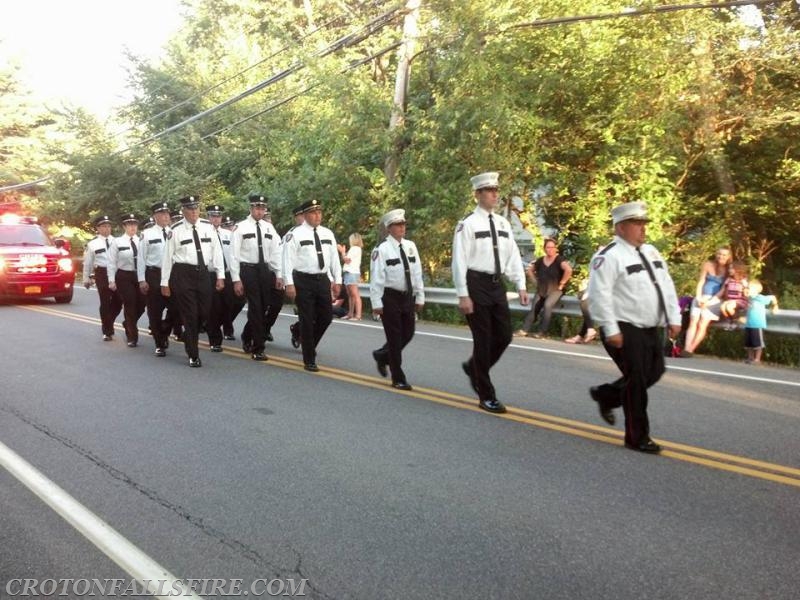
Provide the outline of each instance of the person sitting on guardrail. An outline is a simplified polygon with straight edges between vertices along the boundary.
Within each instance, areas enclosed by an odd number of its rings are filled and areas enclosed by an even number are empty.
[[[778,311],[778,302],[775,295],[762,295],[763,286],[759,280],[751,280],[748,289],[748,298],[749,302],[746,315],[744,334],[744,344],[747,354],[746,364],[761,364],[762,353],[765,345],[763,332],[767,324],[766,308],[772,306],[773,314]]]
[[[730,330],[736,328],[736,320],[740,318],[746,310],[748,305],[747,296],[747,291],[749,284],[747,277],[747,266],[742,261],[735,261],[731,268],[731,273],[724,283],[722,289],[722,300],[720,310],[721,316],[726,318],[725,328]]]
[[[706,336],[708,327],[712,321],[718,321],[720,317],[720,297],[722,285],[729,273],[732,257],[731,250],[725,246],[717,249],[714,259],[705,261],[701,268],[696,288],[695,296],[690,309],[690,318],[688,327],[686,331],[684,344],[679,356],[686,358],[691,357]]]

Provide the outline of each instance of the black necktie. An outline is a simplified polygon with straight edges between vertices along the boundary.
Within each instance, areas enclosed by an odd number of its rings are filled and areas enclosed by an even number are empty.
[[[133,255],[134,271],[138,271],[138,251],[133,237],[130,237],[130,239]]]
[[[324,270],[325,266],[323,256],[322,248],[320,239],[317,233],[317,229],[315,226],[313,229],[314,236],[314,240],[317,256],[318,262],[318,266],[320,270]]]
[[[106,249],[109,249],[110,247],[110,243],[108,238],[106,238],[105,241]]]
[[[220,244],[221,251],[222,249],[223,262],[224,268],[226,272],[228,271],[228,267],[227,262],[225,258],[222,240],[217,230],[218,239]]]
[[[399,246],[400,255],[404,269],[405,274],[406,292],[409,296],[413,294],[413,290],[411,280],[410,267],[408,259],[401,242]]]
[[[166,243],[167,239],[167,236],[166,229],[164,228],[162,228],[163,239]]]
[[[261,231],[260,226],[258,221],[256,221],[256,233],[258,241],[258,264],[264,264],[263,244],[263,240]]]
[[[669,325],[669,319],[667,314],[665,301],[660,287],[650,264],[641,251],[637,246],[636,250],[650,277],[656,289],[661,310],[664,315],[666,324]]]
[[[193,232],[193,237],[196,250],[197,254],[197,263],[200,268],[205,268],[205,264],[203,258],[202,250],[200,242],[198,233],[195,225],[192,226]]]
[[[496,229],[493,220],[493,215],[490,213],[488,217],[489,219],[490,228],[492,240],[494,259],[494,275],[498,278],[501,274],[501,270],[498,246],[498,239]]]

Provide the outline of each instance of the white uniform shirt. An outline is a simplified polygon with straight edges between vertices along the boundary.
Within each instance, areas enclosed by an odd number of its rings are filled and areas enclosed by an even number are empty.
[[[83,264],[83,280],[84,284],[90,283],[90,278],[93,272],[96,267],[106,268],[108,265],[108,248],[110,247],[111,237],[97,236],[88,242],[85,248]]]
[[[603,329],[604,335],[608,337],[620,333],[618,321],[626,322],[640,328],[651,328],[665,323],[656,288],[635,247],[617,236],[612,243],[593,257],[588,288],[589,300],[589,312],[595,324]],[[651,267],[662,292],[670,325],[678,325],[681,321],[680,313],[676,291],[665,262],[655,247],[644,243],[640,248]]]
[[[232,244],[233,236],[232,232],[220,227],[215,229],[217,235],[221,245],[224,264],[223,266],[226,274],[229,272],[232,264],[233,254]]]
[[[259,258],[256,220],[250,214],[246,219],[238,223],[233,233],[233,247],[231,267],[231,277],[234,282],[240,281],[240,263],[258,264]],[[281,274],[281,260],[280,237],[272,224],[262,219],[258,221],[258,227],[261,231],[263,259],[278,278]]]
[[[161,286],[167,288],[174,263],[197,265],[197,254],[193,234],[193,227],[187,220],[173,226],[169,234],[162,261]],[[209,271],[216,270],[218,279],[225,278],[221,246],[214,227],[206,221],[197,220],[196,226],[204,262]]]
[[[170,227],[153,226],[145,230],[142,235],[142,239],[139,247],[138,274],[138,282],[146,282],[145,271],[146,267],[150,267],[161,268],[164,250]]]
[[[136,273],[137,269],[136,265],[139,260],[139,240],[138,235],[131,236],[123,235],[112,239],[108,252],[108,277],[110,282],[113,282],[117,271],[122,270]],[[137,254],[136,261],[134,255],[134,248]]]
[[[342,280],[341,268],[336,241],[332,231],[322,226],[316,228],[321,243],[323,260],[323,269],[319,268],[314,238],[314,229],[305,222],[295,228],[285,236],[285,243],[283,249],[283,274],[286,285],[294,285],[293,276],[293,271],[297,271],[310,274],[316,274],[327,273],[334,284],[341,284]]]
[[[473,212],[457,224],[453,242],[452,271],[457,297],[468,297],[467,280],[467,269],[494,275],[495,265],[489,217],[489,212],[477,205]],[[526,288],[525,274],[521,256],[508,221],[501,215],[493,214],[493,219],[496,230],[500,263],[500,272],[515,284],[517,290],[522,290]]]
[[[393,237],[389,236],[372,252],[370,272],[370,295],[372,308],[383,308],[382,299],[384,290],[388,288],[403,292],[407,291],[406,286],[405,270],[400,253],[400,243],[402,245],[408,261],[415,304],[425,304],[424,292],[421,263],[417,248],[413,242],[403,239],[399,242]]]

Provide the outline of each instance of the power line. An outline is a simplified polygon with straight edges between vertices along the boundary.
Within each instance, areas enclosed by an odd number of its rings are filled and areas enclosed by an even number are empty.
[[[689,10],[728,8],[749,5],[758,5],[782,3],[787,0],[730,0],[725,2],[709,3],[698,3],[649,7],[640,9],[627,9],[620,12],[562,17],[543,19],[508,26],[501,30],[498,35],[514,29],[544,27],[555,25],[577,23],[575,22],[595,21],[631,17],[645,16],[654,14],[667,13]]]
[[[237,121],[202,137],[201,140],[205,140],[218,135],[235,127],[262,115],[288,103],[321,85],[319,82],[305,88],[290,96],[274,103],[262,110]],[[403,42],[399,41],[391,45],[368,57],[356,61],[340,72],[342,74],[355,69],[401,46]]]
[[[251,95],[284,79],[295,72],[305,68],[305,63],[297,62],[286,69],[277,73],[271,77],[240,93],[216,105],[165,129],[135,144],[122,152],[129,150],[136,146],[145,145],[196,121],[238,102]],[[359,43],[386,27],[394,18],[400,7],[391,10],[375,18],[360,29],[337,40],[324,49],[313,54],[318,58],[322,58],[342,49]]]
[[[132,126],[113,134],[112,137],[117,137],[130,131],[134,130],[163,116],[167,115],[181,107],[186,105],[194,100],[202,97],[229,82],[241,76],[259,66],[273,59],[309,38],[319,32],[330,28],[335,23],[346,17],[346,14],[340,14],[330,19],[299,38],[292,44],[288,44],[264,58],[236,73],[209,87],[198,92],[150,117],[141,123]],[[369,8],[378,7],[385,4],[390,0],[374,0],[363,8]],[[163,88],[166,83],[158,88],[159,89]]]

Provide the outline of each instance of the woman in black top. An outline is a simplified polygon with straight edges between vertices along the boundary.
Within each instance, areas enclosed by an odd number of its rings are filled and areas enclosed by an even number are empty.
[[[563,294],[565,286],[572,274],[571,265],[558,252],[556,242],[552,239],[546,239],[544,243],[545,255],[530,263],[527,269],[528,275],[537,282],[537,296],[531,310],[524,320],[522,328],[517,334],[525,337],[541,313],[543,313],[538,330],[532,337],[541,338],[548,330],[554,308]]]

